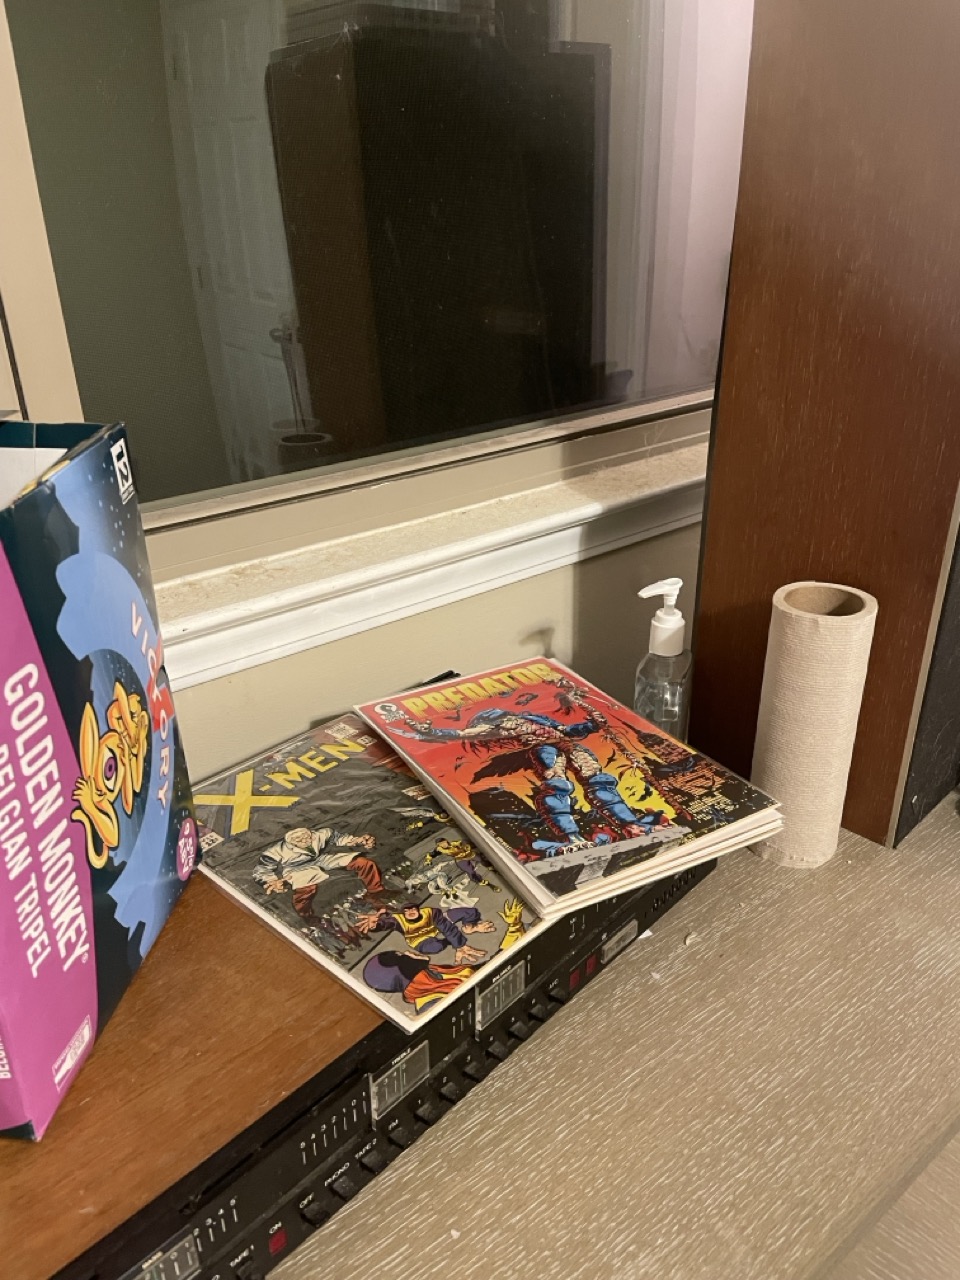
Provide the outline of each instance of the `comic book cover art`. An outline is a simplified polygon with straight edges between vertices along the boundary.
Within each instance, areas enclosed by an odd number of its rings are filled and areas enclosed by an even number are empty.
[[[553,899],[582,892],[586,887],[668,854],[690,859],[690,843],[772,808],[772,802],[737,776],[668,736],[552,659],[538,659],[433,686],[358,707],[358,711],[399,750],[469,830],[483,837],[492,855],[505,855]]]
[[[434,1014],[484,970],[497,963],[539,923],[533,911],[464,836],[403,761],[352,712],[292,740],[256,760],[199,786],[196,797],[205,872],[408,1031]]]

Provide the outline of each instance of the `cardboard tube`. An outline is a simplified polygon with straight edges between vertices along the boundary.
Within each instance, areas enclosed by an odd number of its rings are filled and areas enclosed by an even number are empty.
[[[774,594],[752,772],[753,783],[782,803],[784,830],[757,847],[764,857],[782,865],[814,868],[829,860],[836,851],[852,753],[878,606],[876,598],[853,587],[811,581],[786,584]]]

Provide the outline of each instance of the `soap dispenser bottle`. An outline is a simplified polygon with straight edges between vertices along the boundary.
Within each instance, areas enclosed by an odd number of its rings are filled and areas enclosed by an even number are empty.
[[[639,715],[678,739],[685,740],[689,715],[689,694],[692,660],[692,653],[684,647],[685,623],[682,613],[675,606],[682,583],[680,578],[668,578],[649,585],[637,594],[642,598],[663,595],[663,605],[655,613],[651,623],[649,651],[637,667],[634,708]]]

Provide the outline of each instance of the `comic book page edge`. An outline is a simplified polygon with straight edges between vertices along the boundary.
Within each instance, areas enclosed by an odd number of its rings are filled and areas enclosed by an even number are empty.
[[[652,867],[648,864],[638,864],[638,868],[643,867],[644,871],[642,875],[621,884],[612,895],[608,889],[591,891],[585,888],[568,907],[570,911],[594,905],[611,897],[630,892],[679,873],[690,868],[750,847],[755,843],[759,843],[776,833],[780,828],[779,824],[771,823],[761,828],[745,842],[737,841],[726,842],[698,855],[674,859],[669,864]],[[601,877],[600,884],[605,883]]]

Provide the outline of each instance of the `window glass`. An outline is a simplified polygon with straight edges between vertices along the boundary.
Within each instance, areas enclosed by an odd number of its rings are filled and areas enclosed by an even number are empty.
[[[716,366],[737,182],[752,8],[750,0],[393,0],[355,3],[287,0],[5,0],[46,223],[84,413],[90,419],[128,422],[144,498],[161,498],[622,405],[710,386]]]

